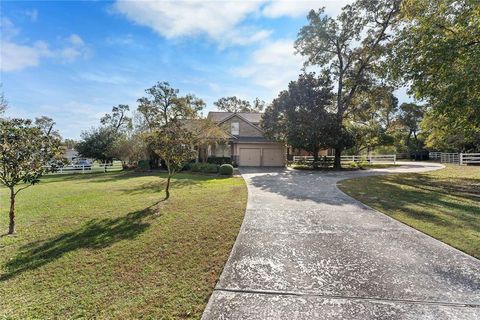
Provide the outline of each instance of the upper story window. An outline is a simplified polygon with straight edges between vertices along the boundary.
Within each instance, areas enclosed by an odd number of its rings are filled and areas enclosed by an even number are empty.
[[[239,123],[237,122],[232,122],[231,125],[231,134],[234,135],[239,135]]]

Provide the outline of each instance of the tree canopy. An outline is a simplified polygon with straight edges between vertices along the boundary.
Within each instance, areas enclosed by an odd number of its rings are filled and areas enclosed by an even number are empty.
[[[363,90],[368,89],[375,80],[375,76],[379,71],[379,66],[396,23],[400,9],[400,0],[381,0],[375,1],[357,0],[354,4],[345,6],[336,19],[325,15],[324,9],[312,10],[308,15],[308,24],[301,28],[295,46],[297,52],[306,57],[305,66],[313,65],[319,67],[330,74],[335,82],[336,91],[334,108],[339,122],[343,123],[346,116],[353,111],[353,101],[356,95]],[[341,150],[335,150],[335,166],[340,167]]]
[[[288,90],[282,91],[269,107],[267,108],[263,117],[262,126],[267,136],[287,143],[297,149],[302,149],[311,152],[317,160],[319,150],[323,148],[336,147],[343,149],[345,147],[351,146],[351,140],[343,127],[336,119],[336,114],[329,112],[333,95],[331,82],[327,76],[318,77],[313,73],[309,73],[300,75],[297,81],[290,82]]]
[[[265,105],[264,101],[257,98],[254,100],[252,104],[249,101],[238,98],[235,96],[228,97],[223,97],[217,100],[214,104],[218,110],[229,112],[260,112],[264,109]]]

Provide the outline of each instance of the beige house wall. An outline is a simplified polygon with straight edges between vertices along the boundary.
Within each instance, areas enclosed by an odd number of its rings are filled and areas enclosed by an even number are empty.
[[[263,133],[261,131],[242,119],[237,116],[233,116],[233,117],[226,121],[221,124],[221,127],[229,133],[231,133],[231,123],[234,122],[238,122],[239,124],[239,136],[250,137],[263,137]]]

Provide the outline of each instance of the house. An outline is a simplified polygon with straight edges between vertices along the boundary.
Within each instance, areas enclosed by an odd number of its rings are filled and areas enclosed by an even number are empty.
[[[278,167],[285,166],[286,160],[286,149],[284,144],[270,140],[266,138],[263,131],[260,127],[260,123],[262,115],[261,113],[209,112],[207,119],[216,124],[228,134],[228,139],[223,143],[217,143],[209,147],[207,151],[209,156],[222,157],[230,157],[232,161],[241,166],[265,166]]]

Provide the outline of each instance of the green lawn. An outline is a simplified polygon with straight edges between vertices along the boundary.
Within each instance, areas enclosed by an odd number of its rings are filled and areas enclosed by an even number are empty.
[[[448,165],[445,169],[421,174],[401,174],[382,176],[359,178],[341,181],[339,185],[340,189],[358,200],[392,217],[475,257],[480,259],[480,167],[468,166]]]
[[[151,206],[163,198],[164,179],[158,174],[121,173],[57,176],[48,176],[41,183],[20,193],[17,202],[17,236],[0,236],[0,319],[93,318],[142,319],[179,319],[200,317],[227,258],[242,222],[245,209],[247,192],[243,179],[179,173],[173,181],[172,195],[169,201]],[[7,189],[0,189],[1,196],[0,225],[2,233],[8,229]]]

